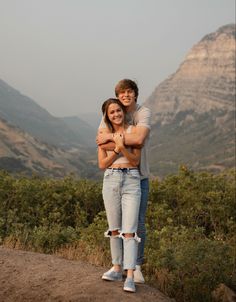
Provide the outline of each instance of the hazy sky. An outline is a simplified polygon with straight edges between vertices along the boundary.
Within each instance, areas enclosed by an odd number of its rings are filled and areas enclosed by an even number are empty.
[[[130,78],[136,80],[140,89],[139,102],[145,101],[153,91],[157,85],[176,70],[189,50],[205,35],[216,30],[221,26],[235,22],[235,0],[230,0],[0,0],[0,78],[24,94],[30,97],[55,116],[77,115],[83,112],[94,112],[99,111],[103,101],[109,97],[114,96],[114,86],[121,78]]]

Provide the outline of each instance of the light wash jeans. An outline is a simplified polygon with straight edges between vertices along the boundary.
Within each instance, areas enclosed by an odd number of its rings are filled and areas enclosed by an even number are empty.
[[[137,235],[139,209],[141,196],[140,179],[140,175],[138,169],[111,169],[106,170],[104,174],[103,187],[103,196],[109,228],[109,229],[104,235],[110,237],[110,244],[112,260],[113,265],[123,265],[123,269],[135,269],[136,264],[139,239]],[[129,238],[125,238],[124,233],[134,233],[136,236]],[[116,236],[111,236],[111,232],[116,230],[121,234]]]
[[[140,244],[138,246],[138,252],[137,261],[137,265],[142,265],[144,262],[144,247],[146,239],[146,232],[145,221],[147,206],[148,201],[149,185],[149,179],[147,178],[141,180],[141,199],[139,213],[138,224],[138,228],[137,233],[141,240]]]

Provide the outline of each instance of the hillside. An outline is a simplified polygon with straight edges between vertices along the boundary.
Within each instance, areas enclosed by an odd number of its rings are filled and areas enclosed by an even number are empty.
[[[78,176],[90,177],[94,173],[92,165],[85,161],[86,155],[76,149],[70,151],[66,151],[48,144],[43,143],[38,140],[26,132],[23,131],[17,127],[10,124],[6,121],[0,118],[0,169],[4,169],[10,172],[23,172],[26,174],[36,173],[42,175],[53,176],[60,177],[70,173],[73,173]]]
[[[81,140],[85,142],[85,145],[90,146],[88,147],[95,148],[96,146],[95,139],[97,130],[96,129],[98,128],[93,128],[90,124],[84,121],[80,118],[77,116],[70,116],[72,117],[67,117],[59,118],[75,133],[79,133],[80,135]]]
[[[152,174],[164,175],[177,170],[179,165],[183,163],[196,170],[201,170],[220,171],[228,167],[233,167],[235,163],[234,125],[235,115],[235,24],[220,27],[216,32],[207,35],[191,49],[177,71],[171,75],[157,87],[145,103],[152,111],[151,167]]]
[[[152,127],[150,151],[150,165],[152,175],[162,177],[170,173],[176,173],[180,164],[185,164],[195,170],[206,170],[217,172],[235,166],[235,24],[224,26],[202,38],[189,52],[175,73],[171,75],[156,88],[144,104],[152,110]],[[10,166],[10,171],[37,171],[46,172],[49,166],[53,170],[53,174],[57,175],[61,168],[65,171],[76,171],[79,175],[95,177],[102,174],[98,170],[96,163],[95,141],[96,127],[100,120],[99,115],[84,115],[85,120],[79,116],[59,118],[54,117],[30,99],[0,80],[0,117],[10,125],[30,136],[34,141],[44,145],[40,152],[32,154],[28,150],[22,158],[22,150],[13,154],[14,144],[11,140],[0,142],[0,167],[4,168]],[[54,151],[41,151],[47,148]],[[40,153],[39,160],[34,156]],[[55,151],[58,147],[61,150]],[[42,159],[45,154],[46,158]]]
[[[88,131],[87,136],[83,134],[83,131],[89,127],[80,119],[81,131],[77,127],[76,132],[61,119],[53,116],[34,101],[28,97],[23,95],[18,91],[0,79],[0,117],[8,121],[12,124],[27,132],[36,138],[46,143],[60,147],[67,148],[76,147],[83,148],[88,145],[87,141],[87,137],[90,139],[91,131]]]

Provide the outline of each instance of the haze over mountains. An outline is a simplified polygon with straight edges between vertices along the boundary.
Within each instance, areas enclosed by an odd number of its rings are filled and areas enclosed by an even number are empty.
[[[220,171],[225,168],[234,166],[235,160],[234,124],[235,120],[235,24],[223,26],[213,33],[207,35],[191,49],[177,71],[171,75],[157,87],[144,104],[152,110],[152,125],[150,155],[150,163],[152,175],[157,176],[163,176],[169,173],[177,172],[179,165],[184,164],[195,170],[201,170]],[[71,172],[83,177],[96,177],[99,173],[96,163],[96,149],[95,142],[96,128],[100,119],[98,115],[90,120],[88,115],[83,121],[79,116],[59,118],[53,116],[31,99],[23,95],[0,79],[0,167],[13,172],[23,171],[27,173],[37,172],[44,175],[61,176]]]

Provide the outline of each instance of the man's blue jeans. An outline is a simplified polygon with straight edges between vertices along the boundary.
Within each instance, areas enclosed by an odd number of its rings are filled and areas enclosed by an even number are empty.
[[[148,201],[149,185],[149,179],[147,178],[141,180],[141,198],[139,212],[138,224],[138,228],[137,233],[139,238],[140,237],[141,238],[141,242],[139,243],[138,248],[137,265],[142,265],[144,262],[144,249],[146,238],[146,232],[145,221],[147,206]]]

